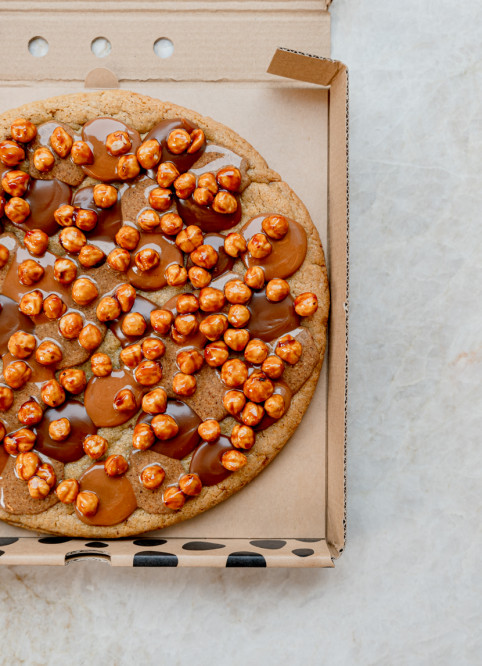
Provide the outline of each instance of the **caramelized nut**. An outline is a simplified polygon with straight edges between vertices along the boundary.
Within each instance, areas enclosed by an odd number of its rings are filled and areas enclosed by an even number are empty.
[[[205,441],[209,442],[213,442],[220,438],[221,430],[219,422],[213,419],[209,419],[201,423],[198,427],[198,432],[201,438]]]
[[[169,188],[179,175],[179,172],[177,168],[173,163],[169,162],[164,162],[159,165],[157,172],[157,182],[161,188]]]
[[[81,230],[74,226],[73,226],[63,228],[59,235],[59,239],[65,250],[71,253],[80,253],[81,249],[87,242],[85,235]]]
[[[237,450],[231,450],[224,453],[221,458],[221,463],[223,467],[232,472],[238,471],[247,464],[247,458],[244,454]]]
[[[199,308],[199,301],[197,297],[193,294],[186,293],[178,296],[176,302],[176,309],[179,314],[188,314],[196,312]]]
[[[165,276],[168,286],[180,286],[184,285],[187,281],[187,270],[183,266],[176,264],[172,264],[168,266],[165,272]]]
[[[161,158],[161,147],[159,143],[156,139],[151,139],[142,143],[137,150],[136,155],[141,166],[145,169],[152,169],[158,164]]]
[[[143,335],[147,327],[144,317],[139,313],[127,313],[122,322],[121,328],[123,333],[127,336],[135,337],[139,337]]]
[[[218,260],[218,253],[212,246],[208,245],[200,245],[190,254],[190,258],[192,262],[196,265],[208,270],[212,269],[216,264]]]
[[[231,192],[237,192],[241,185],[241,174],[238,168],[231,166],[227,166],[222,169],[218,172],[216,177],[217,181],[221,187]]]
[[[69,259],[65,258],[57,258],[54,264],[54,278],[61,284],[66,285],[70,284],[75,280],[77,273],[77,268],[74,262]]]
[[[251,315],[250,311],[245,305],[235,304],[230,307],[228,314],[228,322],[235,328],[241,328],[245,326],[249,320]]]
[[[93,324],[87,324],[80,332],[78,338],[80,345],[85,349],[90,352],[98,348],[102,342],[102,334],[100,330]]]
[[[108,446],[107,440],[99,435],[91,435],[86,437],[83,443],[83,448],[85,453],[93,460],[98,460],[106,453]]]
[[[205,136],[203,130],[198,128],[192,131],[190,135],[191,144],[187,150],[188,154],[192,154],[196,152],[201,149],[205,142]]]
[[[179,430],[178,424],[173,417],[167,414],[159,414],[154,416],[151,422],[151,426],[157,438],[163,441],[174,438],[178,434]]]
[[[224,291],[226,299],[229,303],[236,304],[246,304],[250,299],[252,295],[251,289],[243,282],[240,280],[231,280],[226,283],[224,287]]]
[[[193,287],[197,289],[201,289],[209,285],[212,279],[211,274],[206,270],[200,267],[194,266],[189,269],[188,274],[189,279]]]
[[[167,404],[167,395],[165,390],[161,388],[156,388],[145,395],[142,400],[142,408],[145,413],[156,415],[165,412]]]
[[[54,379],[52,379],[43,384],[41,390],[41,398],[44,403],[48,406],[52,407],[56,407],[64,403],[66,398],[64,390],[60,384]]]
[[[208,172],[199,176],[198,181],[198,187],[207,189],[213,196],[217,194],[219,189],[216,179],[213,173]]]
[[[185,474],[180,478],[179,483],[180,490],[186,495],[191,496],[195,496],[199,495],[202,490],[202,483],[200,477],[195,473],[191,473],[189,474]]]
[[[50,143],[55,153],[61,158],[65,158],[70,152],[72,148],[73,144],[73,139],[71,135],[63,128],[59,126],[53,132],[50,138]]]
[[[227,254],[232,257],[238,257],[242,253],[246,252],[247,246],[246,242],[243,236],[238,233],[233,232],[228,234],[224,241],[224,249]]]
[[[35,452],[31,451],[29,452],[19,453],[15,462],[15,471],[17,478],[27,481],[35,475],[40,463],[40,458]]]
[[[8,262],[10,254],[8,248],[3,245],[0,245],[0,269],[4,267]],[[0,212],[1,214],[1,209]]]
[[[89,278],[79,278],[73,283],[71,292],[73,300],[79,305],[86,306],[93,302],[99,295],[96,285]]]
[[[85,372],[83,370],[75,368],[71,368],[61,371],[59,377],[59,381],[63,388],[70,393],[76,395],[82,393],[87,383]]]
[[[42,310],[42,306],[43,302],[42,293],[37,290],[33,291],[23,295],[20,301],[19,306],[19,310],[24,314],[28,316],[34,316],[39,314]]]
[[[302,354],[302,344],[291,335],[284,335],[278,342],[276,346],[275,353],[283,360],[292,365],[298,362]]]
[[[279,215],[270,215],[262,220],[262,228],[265,233],[271,238],[277,240],[282,239],[287,233],[289,229],[289,225],[288,221],[285,216]]]
[[[215,312],[221,310],[225,303],[225,296],[221,290],[210,287],[206,287],[201,290],[199,296],[200,309],[206,312]]]
[[[131,141],[128,133],[124,131],[115,131],[107,136],[105,141],[105,145],[108,153],[114,157],[124,155],[129,152],[132,146],[132,142]]]
[[[43,479],[38,476],[32,476],[28,481],[28,488],[30,496],[34,499],[41,500],[48,496],[51,489],[48,483]]]
[[[30,178],[28,174],[19,170],[6,171],[1,181],[1,184],[5,192],[10,195],[16,197],[22,197],[26,192]]]
[[[119,160],[117,164],[117,174],[121,180],[129,180],[134,178],[139,175],[140,171],[140,166],[135,155],[123,155]]]
[[[221,341],[217,341],[207,345],[204,350],[204,358],[207,364],[211,367],[219,367],[225,363],[229,357],[229,351],[226,344]]]
[[[37,129],[35,125],[31,122],[23,118],[17,118],[11,125],[11,130],[12,138],[16,141],[22,143],[28,143],[32,141],[37,135]]]
[[[8,341],[8,350],[14,357],[22,359],[26,358],[32,354],[35,349],[36,343],[35,337],[31,334],[22,331],[18,331],[11,335]]]
[[[192,194],[192,197],[195,203],[200,206],[205,207],[209,206],[213,202],[214,198],[213,194],[206,188],[197,187]]]
[[[137,223],[143,231],[151,232],[155,230],[159,227],[160,223],[160,218],[158,214],[155,210],[149,209],[145,209],[140,212],[137,218]]]
[[[56,319],[60,317],[66,310],[66,306],[63,302],[60,297],[55,294],[50,294],[43,302],[43,311],[47,318],[52,319]]]
[[[107,475],[111,477],[119,476],[125,473],[128,468],[128,464],[124,456],[120,455],[110,455],[106,460],[104,464],[104,468]]]
[[[269,281],[266,286],[266,295],[268,299],[273,302],[279,302],[288,296],[290,292],[290,288],[288,283],[283,279],[278,278],[274,278]]]
[[[263,372],[258,371],[251,374],[251,375],[245,382],[243,386],[243,390],[248,400],[258,403],[263,402],[269,398],[274,393],[274,386],[272,382]]]
[[[222,380],[228,387],[233,388],[243,385],[248,376],[248,369],[245,363],[238,359],[231,359],[224,363],[221,369],[221,376]]]
[[[178,333],[179,333],[183,336],[187,336],[192,335],[197,332],[199,326],[198,321],[195,315],[189,314],[184,315],[179,315],[175,318],[174,322],[174,326]]]
[[[22,262],[18,267],[18,276],[19,280],[23,285],[27,286],[31,286],[36,283],[40,281],[44,275],[44,270],[42,266],[33,260],[28,259]]]
[[[164,188],[154,188],[149,194],[149,199],[148,197],[149,204],[154,210],[159,211],[165,211],[169,209],[171,205],[172,201],[172,194],[171,190]]]
[[[162,340],[155,338],[147,338],[141,343],[142,353],[145,358],[151,360],[155,360],[163,356],[165,352],[165,346]]]
[[[32,373],[31,368],[23,361],[16,361],[11,363],[6,367],[3,368],[4,379],[8,386],[14,389],[18,389],[25,385],[30,380]]]
[[[264,408],[259,404],[252,402],[247,402],[240,415],[242,421],[244,425],[252,427],[258,425],[262,419],[264,415]]]
[[[160,222],[161,230],[167,235],[177,235],[183,227],[183,221],[181,217],[177,214],[173,213],[167,213],[161,217]]]
[[[191,143],[191,138],[189,134],[186,130],[182,129],[175,129],[168,134],[167,143],[167,147],[170,152],[177,155],[182,153],[186,151],[189,147]]]
[[[35,433],[31,430],[26,428],[21,428],[15,432],[5,436],[3,444],[6,452],[10,455],[17,455],[20,453],[30,452],[33,448],[35,443],[36,437]]]
[[[144,386],[151,386],[159,382],[162,377],[162,367],[157,361],[147,360],[143,360],[137,367],[134,374],[137,382]]]
[[[180,175],[174,182],[174,187],[177,195],[179,199],[188,199],[194,191],[196,187],[196,179],[195,175],[189,172],[187,172]]]
[[[8,167],[12,167],[17,165],[21,163],[25,158],[25,150],[14,141],[9,140],[5,140],[0,143],[0,162],[4,165]]]
[[[120,360],[128,367],[132,369],[136,367],[141,363],[142,359],[142,349],[140,344],[136,344],[134,345],[130,345],[121,350],[120,355]]]
[[[48,429],[49,435],[54,441],[63,441],[67,439],[71,433],[71,426],[70,422],[67,418],[63,417],[64,418],[57,419],[51,422]]]
[[[307,292],[297,296],[294,301],[294,305],[296,313],[300,316],[307,317],[313,315],[317,311],[318,307],[318,303],[317,296],[313,293]]]
[[[145,488],[153,490],[161,486],[164,481],[165,477],[165,473],[162,467],[158,464],[154,464],[146,467],[142,470],[140,477],[141,482]]]
[[[116,248],[110,252],[107,258],[107,262],[110,267],[114,270],[120,272],[125,272],[129,267],[131,258],[129,253],[127,250],[120,248]]]
[[[75,502],[77,511],[84,516],[89,517],[93,516],[97,513],[99,502],[98,496],[94,492],[90,491],[83,491],[78,493]]]
[[[75,225],[80,229],[84,231],[90,231],[94,229],[97,224],[98,220],[98,216],[95,210],[83,209],[77,208],[75,211]]]
[[[43,231],[39,229],[26,230],[26,232],[23,241],[25,246],[32,255],[37,256],[42,256],[46,251],[48,247],[49,239],[47,234]]]
[[[272,418],[276,419],[280,419],[284,415],[286,408],[284,400],[281,394],[274,394],[269,398],[268,398],[264,404],[265,409],[267,414]]]
[[[137,267],[140,271],[145,272],[155,269],[160,263],[160,257],[157,251],[153,249],[149,248],[145,248],[136,253],[134,260]]]
[[[115,235],[115,240],[117,244],[123,249],[131,251],[135,249],[139,243],[140,237],[139,231],[133,227],[127,225],[123,225]]]
[[[200,370],[203,364],[204,359],[201,353],[198,350],[193,349],[181,351],[177,355],[177,362],[178,366],[182,373],[187,374],[193,374]]]
[[[174,486],[169,486],[163,494],[163,502],[167,508],[174,510],[179,510],[185,503],[185,496],[182,491],[178,488]]]
[[[19,409],[17,415],[18,420],[25,426],[33,426],[37,424],[42,420],[43,416],[43,411],[39,404],[35,400],[31,399],[23,404]]]
[[[250,340],[245,349],[244,354],[245,360],[253,364],[258,365],[264,362],[268,358],[269,349],[265,342],[258,339]]]
[[[95,204],[100,208],[105,209],[112,207],[116,203],[118,198],[118,194],[117,190],[114,186],[106,184],[97,184],[93,190],[93,196]]]
[[[234,351],[241,351],[245,348],[248,343],[250,336],[248,329],[228,329],[224,334],[224,340],[228,346],[230,348]]]
[[[168,310],[161,310],[153,310],[150,315],[150,322],[152,327],[155,331],[161,335],[166,335],[169,331],[174,318],[173,314]]]
[[[60,502],[66,504],[73,504],[76,500],[80,488],[79,483],[76,479],[66,479],[59,484],[56,489],[56,494]]]
[[[80,263],[83,267],[88,268],[93,267],[101,263],[105,259],[105,255],[103,251],[95,246],[91,245],[84,245],[80,251],[78,258]]]
[[[62,351],[58,345],[52,341],[47,340],[42,342],[38,347],[35,354],[35,357],[38,363],[42,365],[47,366],[55,364],[61,361],[63,356]]]
[[[104,322],[113,320],[119,317],[121,313],[121,309],[118,300],[110,296],[106,296],[101,299],[97,306],[96,311],[96,315],[99,321]]]
[[[103,353],[95,353],[91,358],[91,366],[92,372],[95,376],[100,377],[110,376],[113,368],[111,359],[107,354]]]
[[[53,167],[55,163],[55,158],[52,152],[48,148],[44,147],[40,147],[34,151],[32,160],[35,167],[39,172],[44,173],[50,171]]]
[[[180,250],[187,254],[192,252],[203,243],[203,236],[200,227],[194,225],[190,225],[180,231],[176,238],[176,244]]]
[[[197,384],[196,379],[193,375],[191,375],[180,372],[173,377],[172,384],[173,391],[178,395],[185,396],[191,396],[195,393]]]
[[[83,141],[77,141],[73,143],[71,151],[71,158],[74,164],[80,166],[90,164],[92,164],[94,160],[92,151],[87,143]]]
[[[222,214],[232,214],[236,212],[238,205],[236,198],[230,193],[223,191],[219,191],[216,195],[212,204],[212,207],[215,212]]]
[[[80,314],[75,312],[64,314],[59,321],[59,330],[62,336],[69,340],[77,338],[79,334],[83,327],[83,322],[82,318]]]
[[[12,405],[14,400],[14,395],[12,389],[8,387],[4,386],[0,386],[0,411],[4,412],[9,410]]]
[[[73,226],[75,222],[74,218],[76,214],[75,208],[72,205],[64,204],[54,211],[54,219],[60,226],[65,227]]]
[[[141,450],[146,450],[154,444],[155,440],[155,436],[153,430],[149,424],[145,423],[139,423],[134,428],[132,444],[134,449]]]
[[[56,475],[53,466],[48,463],[44,463],[40,465],[36,473],[37,477],[45,481],[48,485],[50,490],[53,488],[56,482]]]
[[[136,290],[131,285],[126,283],[121,285],[116,289],[115,296],[119,303],[121,308],[122,312],[129,312],[132,308],[134,304],[136,297]]]
[[[246,425],[237,424],[233,428],[231,435],[231,441],[232,445],[238,449],[248,450],[252,448],[255,442],[255,434],[252,428]]]
[[[267,257],[271,253],[272,249],[271,244],[265,234],[261,233],[256,233],[249,241],[247,247],[252,257],[257,259],[261,259]]]

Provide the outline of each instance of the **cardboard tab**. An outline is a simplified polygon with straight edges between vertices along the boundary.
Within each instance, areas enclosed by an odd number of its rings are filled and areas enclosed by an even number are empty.
[[[325,86],[330,86],[334,79],[343,67],[342,63],[327,58],[285,48],[278,48],[275,53],[268,68],[268,73],[304,82]]]
[[[104,89],[119,88],[119,82],[115,74],[110,70],[106,68],[96,68],[88,73],[85,79],[85,87],[93,89]]]

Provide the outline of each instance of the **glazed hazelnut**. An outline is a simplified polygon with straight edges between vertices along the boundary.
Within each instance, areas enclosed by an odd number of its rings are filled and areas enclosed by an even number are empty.
[[[15,471],[17,478],[27,481],[35,475],[40,463],[40,458],[35,452],[31,451],[30,452],[20,453],[18,455],[15,462]]]
[[[167,414],[159,414],[154,416],[151,422],[151,426],[157,438],[163,441],[171,439],[177,435],[179,430],[178,424],[173,417]]]
[[[136,337],[143,335],[147,327],[144,317],[139,313],[127,313],[122,322],[121,328],[123,333],[127,336]]]
[[[176,304],[176,309],[179,314],[188,314],[196,312],[199,308],[199,301],[197,297],[193,294],[186,293],[188,294],[182,294],[177,297]]]
[[[22,197],[25,193],[27,189],[30,177],[27,173],[19,170],[12,170],[5,173],[1,181],[2,187],[7,194],[16,197]]]
[[[218,253],[212,246],[208,245],[199,245],[190,255],[190,259],[194,264],[207,270],[213,269],[218,260]]]
[[[110,252],[107,258],[107,262],[110,267],[114,270],[120,272],[125,272],[129,267],[131,258],[129,253],[127,250],[120,248],[116,248]]]
[[[115,131],[107,136],[105,141],[105,145],[108,153],[114,157],[124,155],[129,152],[132,146],[132,142],[131,141],[128,133],[124,131]]]
[[[31,122],[23,118],[17,118],[11,125],[11,130],[12,138],[16,141],[22,143],[28,143],[32,141],[37,135],[37,129],[35,125]]]
[[[156,139],[150,139],[141,144],[136,153],[137,158],[141,166],[145,169],[152,169],[158,164],[161,158],[161,147],[159,143]]]
[[[239,304],[231,305],[231,306],[228,312],[228,320],[229,324],[235,328],[241,328],[245,326],[249,320],[251,315],[250,311],[246,306]]]
[[[155,437],[154,432],[150,425],[146,423],[139,423],[134,428],[132,444],[134,449],[141,450],[146,450],[152,446],[155,441]]]
[[[115,240],[117,244],[123,249],[131,251],[135,249],[139,243],[140,237],[139,231],[133,227],[127,225],[123,225],[115,235]]]
[[[97,224],[98,220],[98,216],[96,211],[87,209],[83,209],[77,208],[75,211],[75,225],[80,229],[84,231],[90,231],[94,229]]]
[[[174,182],[174,186],[176,194],[179,199],[188,199],[194,191],[196,187],[196,179],[195,175],[189,172],[187,172],[180,175]]]
[[[104,252],[95,246],[91,245],[84,245],[81,249],[78,256],[79,262],[83,267],[88,268],[93,267],[101,263],[105,258]]]
[[[25,426],[33,426],[37,424],[42,420],[43,416],[43,411],[39,404],[35,400],[31,399],[23,404],[19,409],[17,415],[18,420]]]
[[[165,477],[165,473],[162,467],[158,464],[154,464],[146,467],[142,470],[140,477],[141,482],[145,488],[153,490],[161,486],[164,481]]]
[[[70,152],[72,148],[73,143],[73,139],[71,135],[63,128],[59,126],[53,132],[50,138],[50,143],[55,153],[61,158],[65,158]]]
[[[182,129],[176,129],[171,131],[167,139],[167,147],[170,152],[177,155],[182,153],[186,151],[189,147],[191,143],[191,138],[189,134],[186,130]]]
[[[180,174],[177,168],[173,163],[169,162],[164,162],[159,165],[157,172],[157,181],[161,188],[169,188],[176,179]]]
[[[198,321],[195,315],[189,314],[184,315],[179,315],[175,318],[174,322],[174,326],[178,332],[183,336],[187,336],[192,335],[197,332],[199,326]]]
[[[106,460],[104,464],[104,469],[107,475],[111,477],[119,476],[125,473],[128,468],[128,464],[124,456],[120,455],[110,455]]]
[[[64,403],[66,398],[64,389],[62,387],[55,379],[52,379],[43,384],[41,390],[41,398],[44,403],[48,406],[52,407],[56,407]]]
[[[252,257],[259,259],[267,257],[272,251],[272,247],[270,243],[265,234],[261,233],[256,233],[249,241],[247,247]]]
[[[70,284],[75,280],[77,273],[77,268],[74,262],[69,259],[65,258],[57,258],[54,264],[54,278],[61,284],[66,285]]]
[[[140,271],[145,272],[152,270],[157,267],[160,263],[160,257],[157,251],[150,248],[145,248],[136,253],[134,260],[137,267]]]
[[[23,361],[16,361],[11,363],[6,367],[4,367],[3,372],[5,382],[13,389],[18,389],[25,385],[30,380],[32,373],[31,368]]]
[[[231,280],[225,284],[224,289],[225,296],[228,302],[234,304],[246,304],[250,299],[252,295],[251,289],[243,282],[240,280]]]
[[[8,262],[10,254],[9,250],[4,245],[0,245],[0,269],[4,267]]]
[[[317,311],[318,307],[318,303],[317,296],[313,293],[307,292],[296,296],[294,303],[295,311],[299,316],[306,317],[313,315]]]
[[[192,194],[192,197],[195,203],[200,206],[205,207],[209,206],[213,202],[214,198],[213,194],[206,188],[197,187]]]
[[[19,306],[19,310],[24,314],[28,316],[34,316],[40,314],[42,308],[43,300],[41,292],[37,290],[33,291],[23,295],[20,301]]]
[[[90,491],[83,491],[78,493],[75,502],[77,511],[82,515],[86,517],[90,517],[95,515],[97,513],[99,502],[98,496],[94,492]]]
[[[161,388],[156,388],[145,395],[142,400],[142,408],[146,413],[155,415],[162,413],[166,410],[167,402],[167,395],[165,390]]]
[[[231,192],[237,192],[241,185],[241,174],[238,168],[231,166],[227,166],[219,171],[216,177],[217,181],[221,187]]]
[[[194,153],[201,149],[205,142],[205,136],[203,130],[198,128],[192,131],[190,135],[190,139],[191,143],[187,151],[190,154]]]
[[[48,429],[49,435],[54,441],[63,441],[67,439],[71,433],[71,426],[70,422],[67,418],[63,417],[63,418],[58,419],[51,422]]]
[[[78,338],[79,334],[83,327],[83,322],[82,318],[80,314],[75,312],[64,314],[59,321],[59,330],[62,336],[69,340],[73,339]]]
[[[284,400],[281,394],[274,394],[264,402],[264,407],[267,414],[272,418],[276,419],[280,419],[284,415],[286,408]]]
[[[241,452],[237,450],[231,450],[224,453],[221,458],[221,463],[223,467],[232,472],[238,471],[247,464],[247,457]]]
[[[290,288],[288,283],[284,280],[279,278],[274,278],[269,281],[266,286],[266,295],[269,300],[273,302],[279,302],[288,296],[290,292]]]
[[[172,264],[165,270],[165,276],[168,286],[180,286],[184,285],[187,281],[187,270],[183,266],[176,264]]]
[[[52,319],[56,319],[60,317],[66,310],[66,306],[63,302],[60,297],[55,294],[50,294],[43,302],[43,311],[47,318]]]
[[[265,278],[263,269],[259,266],[254,266],[249,268],[246,272],[244,276],[244,282],[252,289],[262,289],[265,283]]]
[[[19,280],[23,285],[27,286],[31,286],[36,283],[40,281],[44,275],[44,270],[42,266],[33,260],[28,259],[22,262],[18,267],[18,276]]]
[[[233,388],[243,385],[248,376],[248,370],[246,364],[242,361],[238,359],[231,359],[224,363],[221,369],[221,376],[222,380],[228,387]]]
[[[121,285],[116,289],[115,296],[118,301],[121,308],[122,312],[129,312],[132,308],[134,304],[136,297],[136,290],[131,285],[126,283]]]
[[[60,502],[66,504],[73,504],[75,501],[79,492],[80,487],[78,481],[75,479],[66,479],[59,484],[56,489],[56,494]]]
[[[106,453],[108,446],[107,440],[99,435],[91,435],[86,437],[83,443],[83,448],[85,453],[93,460],[98,460]]]
[[[167,508],[174,510],[180,510],[185,503],[185,496],[182,491],[178,488],[174,486],[169,486],[163,494],[163,502]]]
[[[193,349],[191,350],[186,350],[182,351],[177,354],[177,362],[178,366],[182,373],[187,374],[193,374],[200,370],[203,364],[204,360],[203,355],[198,351]]]
[[[266,235],[273,239],[278,240],[283,238],[287,233],[289,229],[289,225],[288,221],[285,216],[279,215],[271,215],[264,218],[262,224],[262,228]]]
[[[36,437],[35,433],[31,430],[26,428],[21,428],[15,432],[5,436],[3,444],[4,444],[4,448],[7,453],[14,456],[20,453],[25,453],[31,451],[33,448],[35,443]]]
[[[218,213],[223,214],[232,214],[236,212],[238,205],[236,198],[230,193],[223,191],[219,191],[215,196],[212,205],[213,210]]]
[[[180,478],[179,483],[180,490],[187,496],[195,496],[199,495],[202,490],[202,483],[200,477],[195,473],[191,473],[189,474],[185,474]]]
[[[154,210],[159,211],[165,211],[169,209],[171,205],[172,201],[172,194],[171,190],[164,188],[154,188],[149,194],[149,199],[148,197],[149,204]]]
[[[245,360],[253,364],[258,365],[264,362],[267,358],[269,353],[269,349],[265,342],[258,339],[250,340],[245,349],[244,354]]]
[[[41,256],[47,251],[49,240],[48,235],[43,231],[39,229],[34,229],[32,230],[27,230],[25,234],[23,242],[25,246],[32,255],[37,256]]]
[[[214,312],[218,311],[223,308],[225,301],[225,296],[221,290],[210,287],[206,287],[201,290],[199,296],[200,309],[206,312]]]
[[[165,346],[161,339],[154,338],[147,338],[141,343],[142,353],[145,358],[151,360],[155,360],[163,356],[165,352]]]
[[[74,218],[76,214],[75,208],[72,205],[64,204],[54,211],[54,219],[60,226],[65,227],[73,226],[75,222]]]
[[[102,342],[103,337],[101,331],[93,324],[88,324],[83,327],[79,334],[78,339],[81,346],[85,349],[90,352],[98,348]]]
[[[219,422],[213,419],[209,419],[201,423],[198,427],[198,432],[201,438],[205,441],[209,442],[213,442],[220,438],[221,430]]]
[[[28,481],[28,489],[30,496],[34,499],[41,500],[48,496],[51,489],[48,483],[43,479],[38,476],[32,476]]]
[[[52,152],[48,148],[44,147],[40,147],[34,151],[32,160],[35,167],[39,172],[44,173],[50,171],[53,167],[55,163],[55,158]]]
[[[172,381],[172,387],[174,392],[178,395],[187,397],[191,396],[195,393],[197,384],[196,379],[193,375],[191,375],[180,372],[175,375]]]
[[[121,313],[121,309],[118,300],[110,296],[106,296],[101,299],[97,306],[96,311],[96,315],[99,321],[104,322],[113,320],[119,317]]]
[[[269,398],[274,393],[274,386],[271,380],[262,372],[258,371],[253,373],[244,383],[243,388],[244,393],[250,401],[258,403],[263,402]]]
[[[302,344],[291,335],[284,335],[278,342],[276,346],[275,353],[283,360],[292,365],[297,363],[302,355]]]
[[[233,428],[231,435],[231,441],[232,445],[238,449],[248,450],[252,448],[255,442],[255,433],[251,427],[244,425],[237,424]]]
[[[117,174],[121,180],[129,180],[134,178],[139,175],[140,171],[140,166],[135,155],[125,155],[120,157],[117,165]]]
[[[94,160],[93,154],[91,149],[87,143],[83,141],[77,141],[73,143],[71,151],[71,158],[74,164],[80,166],[90,164],[92,164]]]
[[[242,253],[246,252],[247,246],[246,242],[243,236],[238,233],[233,232],[228,234],[224,241],[224,249],[227,254],[232,257],[238,257]]]
[[[225,363],[229,357],[229,351],[227,345],[221,341],[217,341],[207,345],[204,350],[204,358],[207,364],[211,367],[219,367]]]
[[[142,230],[147,232],[151,232],[156,230],[160,224],[160,218],[158,214],[155,210],[149,209],[145,209],[139,213],[137,219],[137,223]]]
[[[61,361],[63,356],[62,351],[58,345],[52,341],[47,340],[42,342],[38,347],[35,353],[35,357],[38,363],[42,365],[47,366],[55,364]]]
[[[174,318],[173,314],[168,310],[159,309],[161,310],[153,310],[150,315],[150,322],[152,327],[158,334],[162,335],[166,335],[169,331]]]
[[[211,274],[206,270],[198,266],[194,266],[189,269],[188,274],[189,279],[193,287],[197,289],[201,289],[209,285],[212,279]]]
[[[142,354],[142,349],[140,344],[136,344],[134,345],[130,345],[124,348],[120,353],[120,359],[124,365],[132,369],[138,366],[141,362],[143,357]]]
[[[224,334],[224,340],[228,347],[234,351],[242,351],[246,346],[249,340],[250,336],[248,329],[235,329],[229,328]]]
[[[93,374],[98,377],[102,377],[109,376],[111,373],[113,368],[111,359],[107,354],[103,353],[96,353],[90,358],[91,364],[91,369]]]
[[[31,334],[22,331],[18,331],[11,335],[8,341],[8,350],[14,357],[22,359],[30,356],[35,349],[36,343],[35,337]]]
[[[73,283],[71,292],[73,300],[79,305],[86,306],[95,300],[99,294],[96,285],[89,278],[79,278]]]
[[[56,475],[53,466],[48,463],[44,463],[39,466],[35,476],[41,479],[47,483],[50,489],[52,489],[56,483]]]
[[[82,393],[87,383],[85,372],[82,369],[71,368],[61,371],[59,377],[59,381],[63,388],[70,393],[76,395]]]
[[[157,361],[147,360],[143,360],[137,367],[134,374],[137,382],[144,386],[151,386],[159,382],[162,377],[162,367]]]
[[[160,222],[161,230],[167,235],[177,235],[183,227],[183,221],[181,217],[177,214],[173,213],[167,213],[161,217]]]
[[[112,207],[116,203],[118,198],[118,194],[117,190],[114,186],[106,184],[98,184],[94,186],[93,192],[93,196],[95,204],[100,208],[105,209]]]
[[[21,163],[25,158],[25,150],[14,141],[9,140],[5,140],[0,143],[0,162],[8,167],[12,167],[17,165]]]
[[[199,176],[197,184],[199,188],[207,189],[213,196],[216,195],[219,189],[216,179],[213,173],[208,172]]]
[[[203,243],[203,236],[200,227],[194,225],[190,225],[180,231],[176,238],[176,244],[180,250],[187,254],[192,252]]]
[[[12,406],[14,399],[14,395],[12,389],[8,387],[4,386],[0,386],[0,411],[4,412],[8,410]]]
[[[247,402],[240,415],[242,421],[244,425],[252,427],[258,425],[262,419],[264,415],[264,408],[259,404],[252,402]]]

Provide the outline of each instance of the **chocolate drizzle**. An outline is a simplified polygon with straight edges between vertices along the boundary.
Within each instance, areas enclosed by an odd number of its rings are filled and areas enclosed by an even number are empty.
[[[95,493],[99,500],[98,510],[94,516],[86,517],[76,510],[77,517],[83,522],[89,525],[105,526],[116,525],[127,519],[137,507],[137,501],[130,481],[124,476],[111,477],[106,474],[104,468],[104,462],[94,464],[85,471],[79,479],[80,491],[90,491]]]
[[[238,196],[234,195],[238,203],[236,211],[231,214],[224,214],[214,211],[211,206],[199,206],[192,198],[188,199],[180,199],[177,203],[178,212],[186,225],[198,225],[204,233],[217,232],[230,229],[237,225],[241,219],[242,214],[240,201]]]
[[[180,118],[176,118],[162,121],[151,130],[144,139],[144,141],[155,139],[159,142],[162,148],[161,162],[173,162],[180,173],[188,171],[204,152],[205,144],[201,149],[194,153],[189,153],[185,152],[178,155],[171,153],[167,147],[167,140],[170,132],[176,129],[183,129],[190,133],[197,127],[185,119]],[[148,175],[154,179],[156,178],[157,168],[148,171]]]
[[[146,291],[155,291],[167,285],[165,274],[166,268],[172,264],[184,265],[184,258],[181,252],[176,245],[173,239],[161,233],[142,233],[137,247],[131,258],[131,265],[127,272],[127,278],[131,285],[138,289]],[[160,255],[160,262],[158,266],[148,271],[140,271],[134,260],[134,255],[144,248],[149,248],[154,250]]]
[[[129,312],[130,313],[123,314],[120,318],[110,323],[110,329],[117,338],[123,347],[133,343],[151,334],[153,330],[150,324],[150,313],[159,307],[156,304],[142,296],[137,295],[133,306]],[[122,330],[122,324],[127,314],[131,313],[138,313],[142,315],[147,325],[146,331],[140,336],[135,337],[125,335]]]
[[[37,437],[36,442],[36,448],[41,452],[56,460],[65,463],[75,462],[84,456],[83,442],[86,437],[97,433],[97,429],[89,417],[84,406],[81,402],[71,399],[58,408],[50,408],[45,411],[42,421],[36,428]],[[51,422],[65,417],[70,421],[71,433],[65,441],[54,441],[49,434],[49,426]]]
[[[8,461],[10,456],[9,455],[5,450],[2,443],[1,445],[0,443],[0,477]]]
[[[210,486],[215,485],[230,476],[231,472],[224,468],[221,463],[222,456],[225,452],[233,449],[229,438],[222,436],[214,443],[204,442],[196,449],[192,457],[190,467],[190,473],[197,473],[202,481],[203,486]]]
[[[24,198],[29,203],[31,212],[30,216],[22,224],[14,224],[18,227],[24,229],[40,229],[50,236],[59,231],[59,226],[54,217],[54,212],[63,205],[71,203],[72,194],[70,186],[61,181],[56,179],[48,180],[36,180],[31,180],[26,194]]]
[[[21,330],[31,334],[34,330],[34,326],[30,318],[24,315],[19,310],[17,302],[0,293],[0,356],[7,352],[9,338],[16,332]]]
[[[132,145],[127,154],[135,154],[141,143],[141,139],[139,133],[122,122],[113,118],[104,117],[91,120],[83,126],[82,133],[83,140],[88,143],[92,151],[94,158],[93,164],[82,166],[87,175],[104,182],[108,182],[119,180],[117,172],[117,164],[120,157],[115,157],[109,154],[106,147],[105,142],[108,135],[114,132],[119,131],[127,132],[131,141]]]
[[[176,422],[179,428],[179,431],[176,437],[166,441],[157,440],[150,449],[168,457],[180,460],[191,453],[199,443],[200,439],[197,429],[201,422],[199,416],[185,403],[179,400],[169,399],[167,403],[166,414],[170,415]],[[137,423],[152,423],[153,415],[142,412],[138,418]]]
[[[295,329],[299,326],[300,317],[295,312],[293,299],[290,294],[280,302],[275,303],[268,300],[265,289],[261,291],[253,291],[252,297],[247,307],[251,313],[251,317],[247,326],[252,338],[258,338],[266,342],[270,342]]]
[[[140,407],[143,394],[148,390],[137,383],[131,371],[127,369],[114,370],[111,375],[104,377],[92,377],[89,381],[85,390],[84,397],[84,403],[87,413],[93,422],[98,427],[113,427],[121,425],[125,423],[137,412]],[[114,407],[114,397],[123,389],[130,389],[134,396],[137,404],[136,408],[127,412],[123,412],[117,411]]]

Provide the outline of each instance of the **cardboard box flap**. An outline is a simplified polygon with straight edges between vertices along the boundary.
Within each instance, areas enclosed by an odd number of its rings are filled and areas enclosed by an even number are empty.
[[[326,86],[330,86],[332,82],[337,75],[344,67],[342,63],[327,58],[301,52],[286,48],[278,48],[275,53],[268,68],[268,73],[309,83]]]

